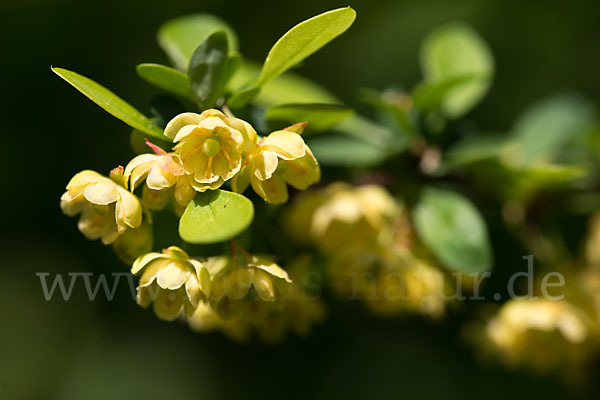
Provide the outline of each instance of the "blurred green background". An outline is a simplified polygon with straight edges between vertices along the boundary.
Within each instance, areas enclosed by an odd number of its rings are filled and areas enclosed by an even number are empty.
[[[98,243],[85,240],[76,228],[76,220],[64,217],[57,204],[69,177],[87,167],[103,173],[132,157],[127,126],[109,116],[50,72],[50,64],[72,69],[99,81],[145,112],[154,90],[136,76],[134,65],[143,62],[168,63],[155,41],[156,28],[168,18],[195,12],[214,13],[229,22],[238,32],[243,55],[260,62],[276,39],[297,22],[324,11],[349,4],[345,1],[309,0],[295,2],[273,1],[1,0],[0,5],[0,42],[2,46],[1,111],[3,204],[2,261],[0,284],[0,399],[96,399],[119,398],[260,398],[282,396],[289,398],[502,398],[599,398],[600,381],[592,379],[585,388],[567,389],[557,379],[510,371],[477,361],[477,353],[461,341],[459,330],[465,316],[453,315],[438,323],[415,318],[379,319],[368,315],[359,304],[333,304],[328,320],[304,340],[292,338],[282,346],[268,347],[254,342],[240,346],[219,334],[197,335],[184,324],[162,322],[133,303],[125,284],[120,285],[114,302],[88,300],[82,286],[78,284],[70,301],[45,301],[36,272],[83,272],[106,273],[127,271],[112,253]],[[317,81],[353,106],[357,87],[382,89],[391,84],[411,87],[419,80],[418,47],[426,32],[447,21],[462,20],[472,25],[487,40],[495,56],[497,71],[493,88],[485,100],[468,116],[485,131],[505,131],[523,108],[539,98],[566,89],[576,89],[600,105],[599,3],[594,0],[553,1],[400,0],[349,2],[358,12],[357,22],[347,33],[307,60],[297,72]],[[516,245],[504,244],[509,251],[497,252],[496,265],[521,268],[522,250]],[[598,366],[589,375],[600,376]]]

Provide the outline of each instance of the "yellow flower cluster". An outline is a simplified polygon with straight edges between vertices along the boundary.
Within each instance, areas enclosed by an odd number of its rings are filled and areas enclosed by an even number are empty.
[[[341,296],[363,300],[375,312],[386,315],[409,311],[434,316],[441,316],[445,310],[444,294],[447,284],[444,274],[430,262],[416,252],[415,240],[410,224],[403,208],[383,187],[376,185],[354,187],[343,183],[334,183],[324,189],[300,195],[292,206],[287,218],[288,229],[298,240],[315,245],[328,257],[327,270],[332,288]]]
[[[197,191],[219,188],[224,182],[231,179],[234,190],[239,193],[243,192],[249,184],[267,203],[278,204],[287,201],[288,195],[286,183],[298,189],[305,189],[320,180],[320,168],[315,158],[296,129],[276,131],[259,140],[255,131],[250,124],[240,119],[228,117],[218,110],[210,109],[201,114],[187,113],[181,114],[170,121],[165,130],[165,135],[176,143],[174,150],[179,154],[179,161],[186,175],[190,177],[189,183]]]
[[[143,308],[153,304],[154,313],[161,319],[171,321],[184,316],[195,331],[209,331],[218,329],[236,340],[246,340],[254,329],[263,340],[273,342],[281,339],[288,329],[300,334],[306,334],[314,322],[320,321],[324,315],[322,303],[310,297],[299,285],[292,282],[287,273],[267,257],[248,254],[242,251],[234,256],[219,256],[201,260],[193,258],[174,245],[161,253],[149,253],[138,258],[133,264],[131,272],[140,277],[137,293],[137,301]]]
[[[164,209],[172,199],[177,215],[181,215],[196,193],[219,188],[225,181],[230,180],[235,191],[241,193],[250,185],[266,202],[278,204],[288,200],[287,184],[303,190],[320,179],[319,165],[300,135],[302,124],[296,124],[288,130],[276,131],[259,141],[255,130],[249,123],[237,118],[229,117],[216,109],[209,109],[200,114],[184,113],[177,116],[167,124],[164,134],[176,143],[171,153],[145,140],[155,154],[141,154],[132,159],[125,167],[114,168],[109,179],[89,169],[76,174],[67,185],[67,191],[61,196],[61,207],[64,213],[70,216],[81,214],[78,226],[80,231],[89,239],[101,239],[104,244],[113,244],[114,249],[124,261],[129,262],[152,248],[151,214],[147,211]],[[144,182],[140,198],[132,193]],[[143,209],[147,217],[147,223],[142,224]]]

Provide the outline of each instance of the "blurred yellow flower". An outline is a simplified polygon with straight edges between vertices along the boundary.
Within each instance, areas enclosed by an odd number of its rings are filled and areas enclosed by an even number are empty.
[[[304,190],[320,180],[320,168],[316,159],[300,135],[291,131],[281,130],[272,133],[262,140],[249,156],[249,166],[244,168],[233,180],[233,189],[240,193],[244,191],[249,183],[255,192],[267,202],[273,204],[280,204],[288,201],[288,192],[286,183],[300,190]]]
[[[433,317],[441,317],[445,312],[446,305],[445,292],[448,285],[443,273],[438,269],[417,258],[406,252],[398,252],[397,250],[376,247],[369,249],[355,248],[340,252],[332,257],[328,265],[328,271],[332,287],[339,295],[364,301],[373,312],[384,315],[394,315],[407,312],[427,315]]]
[[[187,317],[191,316],[201,300],[210,294],[210,275],[204,264],[197,260],[189,257],[184,251],[174,245],[160,253],[149,253],[136,259],[132,266],[131,271],[134,275],[141,275],[137,291],[137,303],[146,309],[153,301],[154,312],[160,319],[171,321],[183,313]]]
[[[111,172],[111,179],[103,176],[94,171],[86,170],[75,175],[66,186],[67,191],[62,195],[60,204],[63,212],[69,216],[81,215],[78,225],[79,230],[89,239],[94,240],[100,238],[104,244],[112,243],[129,228],[138,228],[142,222],[142,207],[138,198],[127,190],[122,172],[124,170],[120,166]]]
[[[216,189],[240,171],[242,164],[242,153],[252,150],[256,145],[256,133],[250,124],[240,119],[227,117],[221,111],[210,109],[199,114],[191,113],[182,113],[169,122],[163,133],[177,143],[174,149],[178,152],[183,166],[187,174],[191,175],[193,179],[191,183],[197,191],[204,191],[208,189]]]
[[[125,168],[124,175],[129,183],[130,190],[133,192],[138,185],[145,179],[146,181],[142,194],[142,199],[145,205],[150,209],[159,210],[166,206],[171,196],[170,189],[174,187],[174,197],[176,202],[179,207],[184,208],[192,200],[196,193],[192,185],[193,181],[192,177],[186,174],[178,155],[174,153],[168,153],[147,141],[147,143],[155,152],[155,154],[142,154],[137,156],[130,161]]]
[[[287,220],[289,231],[302,241],[308,237],[325,252],[335,252],[344,247],[371,246],[386,235],[391,239],[393,224],[402,214],[402,206],[382,187],[374,184],[356,187],[343,183],[334,183],[322,190],[304,194],[298,197],[290,211]]]
[[[591,338],[598,334],[589,317],[576,306],[564,300],[540,299],[511,300],[502,306],[495,317],[488,321],[485,328],[485,334],[494,351],[500,354],[503,360],[510,365],[526,365],[540,371],[546,371],[562,366],[580,366],[590,352],[591,348]]]

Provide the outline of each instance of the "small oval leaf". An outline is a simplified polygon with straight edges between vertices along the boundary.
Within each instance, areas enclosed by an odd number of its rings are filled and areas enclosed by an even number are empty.
[[[522,165],[543,162],[551,162],[560,154],[564,154],[567,147],[580,140],[587,133],[594,129],[596,122],[596,113],[593,105],[583,97],[574,93],[564,93],[541,100],[527,109],[518,119],[511,133],[511,137],[515,140],[515,149],[517,153],[512,156],[513,160]]]
[[[164,141],[169,141],[169,139],[163,135],[163,129],[153,124],[152,120],[145,116],[139,111],[106,88],[92,80],[74,72],[65,69],[52,67],[52,71],[70,84],[87,97],[109,113],[127,124],[131,127],[139,130],[151,136]]]
[[[201,110],[214,107],[217,100],[224,92],[228,72],[227,68],[228,52],[228,43],[226,34],[223,30],[218,30],[213,33],[203,42],[197,48],[191,58],[188,72],[194,97]]]
[[[429,188],[422,193],[421,198],[413,213],[414,222],[420,238],[433,252],[441,263],[451,270],[468,273],[475,272],[483,272],[491,269],[491,248],[485,223],[479,212],[468,199],[452,191]]]
[[[159,64],[145,63],[137,66],[136,71],[141,78],[158,88],[177,94],[186,98],[192,98],[192,91],[189,79],[187,75],[181,71]]]
[[[472,75],[475,79],[456,85],[445,93],[440,108],[447,117],[456,118],[467,112],[480,101],[489,89],[494,71],[494,62],[492,54],[484,40],[469,26],[459,23],[452,23],[436,30],[425,39],[421,51],[421,63],[426,83],[431,84],[450,81]]]
[[[188,205],[180,220],[179,233],[182,239],[191,243],[209,244],[229,240],[242,232],[249,226],[253,219],[254,213],[253,203],[243,195],[223,190],[209,191],[198,194]]]
[[[351,26],[356,17],[356,12],[349,7],[329,11],[302,22],[285,33],[275,44],[268,53],[259,78],[258,85],[262,85],[274,78],[312,54],[344,32]]]
[[[228,37],[231,50],[237,50],[237,36],[231,27],[221,19],[209,14],[194,14],[173,19],[168,21],[159,28],[158,35],[158,40],[159,44],[167,54],[173,63],[175,67],[183,71],[187,71],[191,57],[198,46],[216,30],[222,30],[226,32]]]

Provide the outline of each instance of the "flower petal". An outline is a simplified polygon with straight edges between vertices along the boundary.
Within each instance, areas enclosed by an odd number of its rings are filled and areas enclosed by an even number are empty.
[[[177,181],[174,196],[177,203],[182,206],[186,206],[192,200],[196,194],[196,192],[192,186],[190,181],[192,177],[186,176],[177,177]]]
[[[154,311],[158,318],[168,321],[174,321],[181,313],[181,312],[185,298],[183,290],[172,291],[168,290],[160,290],[153,306]]]
[[[288,282],[292,282],[288,275],[286,271],[284,270],[274,262],[268,258],[264,256],[253,256],[249,265],[250,266],[260,269],[266,272],[271,275],[284,280]]]
[[[117,185],[113,182],[107,179],[107,180],[92,184],[90,184],[85,188],[84,193],[85,198],[90,202],[94,204],[103,205],[107,205],[117,201],[119,198],[119,194],[117,189]]]
[[[260,298],[266,301],[275,301],[275,288],[272,281],[271,277],[266,272],[258,270],[255,274],[253,282],[253,286]]]
[[[141,256],[136,259],[133,263],[131,270],[132,274],[136,275],[145,267],[151,262],[160,258],[166,258],[166,256],[160,253],[155,252],[151,252]]]
[[[320,179],[320,168],[316,159],[307,147],[307,149],[305,156],[299,159],[288,161],[282,161],[285,165],[287,167],[284,173],[284,178],[287,183],[299,190],[305,190],[311,185],[319,181]]]
[[[168,180],[162,172],[160,168],[155,164],[149,171],[146,181],[147,185],[150,189],[157,190],[165,189],[170,187],[176,182],[173,180]]]
[[[247,122],[237,118],[227,118],[227,121],[230,126],[241,133],[243,137],[244,143],[243,150],[248,151],[253,148],[256,144],[257,138],[257,134],[253,127]]]
[[[185,283],[185,288],[186,294],[192,306],[196,307],[198,304],[202,293],[200,287],[197,277],[193,274],[191,274]]]
[[[252,163],[253,175],[257,178],[261,180],[266,180],[271,178],[275,172],[277,168],[278,164],[278,159],[276,154],[268,151],[263,151],[254,157]]]
[[[177,134],[184,126],[189,125],[197,125],[202,119],[201,115],[194,113],[188,113],[190,112],[180,114],[173,118],[167,125],[164,131],[164,135],[172,139],[174,139]]]
[[[203,132],[199,129],[198,125],[186,125],[179,129],[179,130],[173,140],[174,142],[178,142],[187,137],[195,133],[201,134]]]
[[[143,154],[138,156],[137,156],[129,162],[125,168],[124,172],[124,176],[130,180],[129,186],[131,191],[133,191],[145,177],[153,163],[157,161],[161,157],[154,154]]]
[[[158,257],[146,263],[146,268],[142,269],[143,272],[140,278],[138,286],[142,287],[146,287],[154,283],[157,276],[160,271],[164,268],[171,262],[168,258],[164,257]]]
[[[188,260],[194,267],[199,284],[202,291],[206,296],[210,296],[211,284],[211,278],[208,270],[200,261],[193,259]]]
[[[120,228],[125,225],[135,229],[140,226],[142,221],[142,209],[141,204],[137,197],[123,188],[118,187],[120,198],[116,204],[116,216],[117,224]]]
[[[243,166],[237,174],[233,177],[231,182],[233,191],[237,193],[242,193],[246,190],[249,185],[250,181],[250,168],[247,166]]]
[[[271,179],[263,180],[258,179],[255,175],[252,175],[250,180],[253,190],[268,203],[273,204],[281,204],[286,202],[289,196],[288,194],[287,187],[284,181],[281,177],[275,176]]]
[[[85,170],[78,173],[71,179],[67,185],[66,189],[69,190],[72,188],[83,185],[87,185],[93,183],[99,182],[107,179],[107,178],[94,171],[90,170]]]
[[[61,209],[65,215],[70,216],[74,216],[82,212],[86,205],[88,204],[84,197],[85,196],[80,195],[76,197],[72,197],[68,191],[61,196],[60,205]]]
[[[228,131],[232,130],[225,122],[223,119],[215,116],[209,116],[207,117],[197,124],[197,126],[211,132],[218,128],[223,128],[227,130]]]
[[[184,285],[190,274],[190,272],[185,266],[182,262],[174,262],[172,261],[157,273],[157,283],[161,288],[173,290],[181,287]]]
[[[224,278],[225,287],[227,296],[232,299],[239,299],[243,298],[247,294],[249,290],[252,285],[254,276],[254,270],[249,268],[240,267],[233,270],[227,274]]]
[[[288,160],[296,159],[304,156],[306,147],[304,141],[301,136],[295,133],[287,131],[275,131],[262,141],[261,148],[267,151],[274,152],[281,158]]]
[[[88,205],[84,209],[80,218],[78,222],[78,228],[85,237],[90,240],[95,240],[101,237],[104,231],[104,227],[106,226],[107,222],[107,218],[113,218],[106,213],[102,214],[93,208],[95,207]]]

